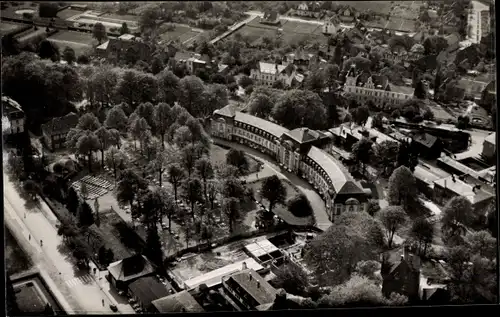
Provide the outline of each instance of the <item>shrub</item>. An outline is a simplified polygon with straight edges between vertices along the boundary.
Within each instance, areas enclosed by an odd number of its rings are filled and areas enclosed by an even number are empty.
[[[306,196],[302,194],[299,194],[294,197],[288,201],[288,209],[294,216],[299,217],[307,217],[312,215],[312,208]]]

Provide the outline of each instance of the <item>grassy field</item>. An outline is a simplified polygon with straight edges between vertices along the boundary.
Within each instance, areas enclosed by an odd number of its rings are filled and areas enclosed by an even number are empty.
[[[139,20],[139,16],[133,15],[121,15],[109,13],[106,13],[100,16],[101,17],[108,18],[126,21],[129,21],[137,23]]]
[[[10,23],[4,22],[0,22],[0,36],[2,36],[5,34],[18,29],[24,26],[25,25],[19,24]]]
[[[5,232],[5,256],[6,270],[10,275],[19,273],[27,270],[31,268],[32,266],[31,260],[21,247],[19,245],[8,229]]]
[[[81,11],[75,10],[67,8],[66,9],[59,11],[57,14],[58,17],[65,20],[70,18],[76,15],[84,13]]]
[[[229,151],[229,149],[224,148],[220,146],[213,144],[212,145],[210,151],[210,159],[213,165],[216,166],[222,163],[226,163],[226,155]],[[247,159],[249,164],[249,170],[248,174],[254,173],[255,172],[259,170],[259,162],[257,161],[253,158],[247,155]]]
[[[72,48],[74,50],[77,57],[83,54],[93,47],[93,45],[98,42],[92,38],[92,34],[88,33],[77,32],[65,31],[59,31],[47,39],[53,42],[62,50],[67,46]]]
[[[166,31],[160,35],[161,39],[165,41],[172,41],[178,39],[181,43],[188,44],[193,41],[200,39],[207,32],[201,32],[193,31],[191,27],[187,26],[179,25],[175,25],[175,29]]]

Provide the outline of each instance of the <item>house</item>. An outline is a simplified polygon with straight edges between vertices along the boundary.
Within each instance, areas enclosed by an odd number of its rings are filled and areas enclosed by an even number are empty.
[[[348,93],[355,98],[358,103],[365,103],[369,100],[371,100],[377,108],[382,109],[389,108],[393,108],[398,106],[413,98],[414,88],[392,85],[386,76],[372,75],[366,72],[360,73],[356,71],[355,65],[351,65],[351,67],[347,74],[344,86],[344,93]]]
[[[459,42],[460,44],[461,39],[460,35],[456,33],[453,33],[445,37],[446,40],[448,44],[446,51],[451,53],[457,51],[460,47]]]
[[[301,49],[298,49],[293,53],[286,54],[283,60],[283,65],[288,66],[286,65],[292,64],[296,66],[302,67],[306,68],[319,65],[328,62],[315,54],[308,53]]]
[[[8,129],[4,126],[3,120],[2,122],[3,133],[9,135],[16,135],[24,132],[25,116],[24,112],[21,107],[17,102],[10,98],[5,96],[1,96],[2,108],[2,116],[8,120],[9,124]]]
[[[205,311],[203,308],[188,291],[184,290],[184,291],[160,298],[152,301],[152,305],[153,305],[155,309],[155,313],[170,313],[177,312],[200,313]]]
[[[280,24],[280,21],[278,12],[274,11],[267,11],[263,14],[265,15],[260,19],[260,23],[265,24],[273,25],[277,25]]]
[[[382,261],[381,274],[383,279],[382,288],[382,293],[388,298],[393,293],[397,293],[408,297],[410,302],[414,302],[419,300],[420,272],[421,261],[419,256],[413,253],[409,246],[405,246],[396,252],[386,253],[382,255]],[[400,258],[397,259],[399,253]]]
[[[156,308],[152,301],[169,296],[171,294],[165,285],[159,282],[157,278],[153,276],[147,276],[136,279],[128,284],[128,293],[129,297],[135,299],[141,308],[143,312],[148,312],[152,313],[156,312]]]
[[[314,2],[307,2],[309,3],[304,2],[298,5],[296,12],[296,15],[304,17],[316,18],[320,18],[323,14],[322,9],[321,11],[320,3],[316,2],[312,1]]]
[[[482,92],[481,96],[481,100],[480,102],[485,108],[489,108],[496,103],[496,80],[491,80],[488,84],[484,89]]]
[[[440,139],[434,136],[424,132],[425,133],[414,133],[412,138],[412,142],[415,146],[418,151],[420,156],[427,159],[434,159],[438,158],[441,154],[442,150],[442,144]]]
[[[106,58],[110,58],[115,60],[132,59],[145,61],[149,62],[152,57],[152,53],[151,49],[148,44],[144,43],[142,39],[131,34],[124,34],[116,38],[111,38],[106,42],[96,47],[97,54],[102,57]]]
[[[222,278],[222,283],[224,291],[231,296],[236,303],[244,309],[249,310],[256,310],[257,306],[265,304],[272,303],[275,299],[277,292],[271,285],[256,272],[251,269],[243,271],[226,276]]]
[[[483,145],[482,156],[488,160],[493,160],[496,156],[496,133],[493,133],[486,137],[483,143]]]
[[[65,147],[66,137],[70,129],[74,128],[78,123],[78,116],[72,112],[62,117],[52,118],[48,123],[42,124],[41,128],[44,142],[49,148],[52,151]]]
[[[286,87],[290,87],[298,82],[300,79],[297,75],[296,66],[292,64],[286,65],[281,65],[273,63],[259,62],[257,68],[251,69],[250,76],[254,81],[260,84],[268,86],[272,86],[275,82],[281,80]]]
[[[338,33],[341,29],[340,20],[338,16],[337,15],[333,15],[333,16],[325,20],[323,25],[322,28],[322,33],[330,35]]]
[[[488,205],[495,199],[495,195],[482,189],[480,185],[473,185],[468,183],[453,175],[440,179],[434,182],[434,197],[435,201],[443,205],[447,203],[452,198],[458,196],[464,196],[469,200],[474,210],[478,212],[486,210]]]
[[[112,285],[117,289],[122,290],[127,290],[129,285],[134,281],[140,278],[148,276],[154,275],[155,270],[151,262],[143,255],[138,254],[131,257],[112,263],[108,266],[108,271],[109,273],[107,277]]]
[[[355,15],[353,11],[351,9],[347,8],[345,9],[340,11],[339,15],[339,19],[343,22],[346,23],[354,22],[355,20]]]
[[[175,53],[173,58],[169,60],[169,67],[172,69],[180,65],[185,65],[190,74],[194,74],[199,69],[203,69],[211,66],[211,61],[207,55],[203,55],[193,52],[179,51]]]
[[[486,87],[487,87],[488,83],[486,82],[476,80],[469,78],[461,78],[458,80],[458,84],[457,86],[464,91],[464,98],[467,98],[473,100],[480,100],[483,92]]]

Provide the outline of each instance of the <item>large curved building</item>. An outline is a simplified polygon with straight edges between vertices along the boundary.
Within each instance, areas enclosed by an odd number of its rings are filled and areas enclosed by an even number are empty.
[[[367,210],[368,193],[359,186],[342,164],[322,149],[332,141],[327,134],[306,128],[300,128],[289,130],[269,121],[244,113],[235,110],[232,106],[229,105],[221,109],[215,111],[211,119],[211,134],[215,137],[247,145],[274,158],[283,168],[300,176],[312,184],[324,200],[330,221],[334,221],[335,216],[339,215],[344,211]]]

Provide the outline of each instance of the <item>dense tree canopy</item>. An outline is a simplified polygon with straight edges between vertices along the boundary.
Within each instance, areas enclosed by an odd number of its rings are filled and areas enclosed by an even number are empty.
[[[274,107],[272,113],[273,118],[281,125],[289,129],[293,129],[301,127],[307,127],[313,129],[322,129],[326,127],[327,121],[327,111],[320,98],[317,94],[310,91],[294,90],[286,92],[277,102]]]

